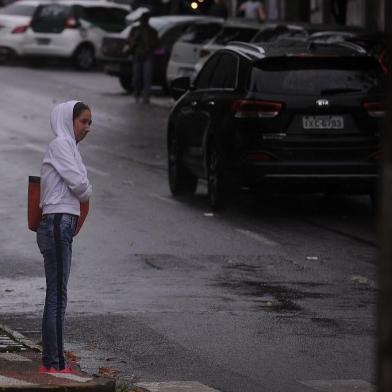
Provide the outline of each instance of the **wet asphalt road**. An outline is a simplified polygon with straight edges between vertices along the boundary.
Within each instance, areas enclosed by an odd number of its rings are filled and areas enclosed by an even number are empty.
[[[211,215],[207,205],[205,184],[200,184],[197,195],[192,199],[176,200],[169,193],[166,175],[165,126],[170,104],[169,98],[156,97],[150,107],[133,103],[131,97],[123,93],[116,80],[99,73],[82,73],[61,69],[32,69],[18,67],[0,67],[0,175],[1,187],[0,210],[0,321],[39,341],[40,320],[44,298],[44,279],[42,262],[33,233],[27,230],[26,217],[27,176],[38,175],[43,152],[51,138],[49,115],[54,103],[78,98],[91,105],[93,112],[93,131],[82,144],[82,152],[94,190],[91,211],[85,226],[74,241],[74,255],[70,281],[66,339],[68,348],[81,355],[83,368],[93,372],[102,366],[120,369],[120,382],[194,380],[221,391],[284,392],[315,391],[308,380],[360,380],[373,384],[374,365],[376,282],[376,228],[369,200],[365,197],[283,196],[241,194],[232,201],[225,213]],[[355,391],[349,385],[343,392]]]

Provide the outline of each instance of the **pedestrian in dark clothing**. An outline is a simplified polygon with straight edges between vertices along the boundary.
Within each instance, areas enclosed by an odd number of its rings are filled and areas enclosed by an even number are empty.
[[[46,294],[44,311],[42,323],[42,364],[39,373],[73,373],[74,371],[66,362],[64,355],[64,321],[67,302],[67,285],[71,267],[72,243],[80,213],[80,202],[86,202],[91,197],[92,189],[77,144],[86,137],[90,130],[91,122],[91,109],[82,102],[74,101],[69,101],[58,105],[53,110],[51,116],[51,125],[56,138],[52,140],[47,149],[41,166],[41,181],[40,204],[43,214],[41,222],[37,230],[37,242],[44,259],[44,263],[46,279]]]
[[[209,13],[210,16],[218,17],[226,19],[228,16],[228,12],[227,7],[225,3],[225,0],[214,0],[214,2],[210,8]]]
[[[159,40],[157,30],[150,26],[149,23],[150,13],[143,13],[140,19],[140,24],[132,29],[128,38],[129,52],[133,54],[133,83],[135,100],[138,102],[142,94],[143,98],[143,102],[149,104],[151,89],[153,66],[153,56],[154,50],[159,46]]]

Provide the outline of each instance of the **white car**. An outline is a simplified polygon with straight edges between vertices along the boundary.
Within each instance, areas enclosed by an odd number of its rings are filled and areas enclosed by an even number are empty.
[[[170,59],[168,64],[166,78],[168,83],[169,83],[176,78],[183,76],[192,76],[193,74],[195,65],[199,59],[199,52],[201,47],[215,36],[216,36],[221,29],[224,20],[219,18],[208,17],[190,26],[174,45],[172,51]]]
[[[23,54],[30,58],[45,58],[54,57],[71,59],[76,68],[86,70],[91,68],[99,55],[103,36],[108,32],[122,31],[126,26],[126,17],[130,10],[130,7],[103,0],[58,0],[38,7],[27,30],[23,47]]]
[[[0,9],[0,61],[4,61],[15,56],[20,56],[22,53],[23,44],[26,31],[30,23],[32,16],[38,5],[45,3],[45,1],[35,0],[20,0]]]
[[[225,46],[229,41],[235,41],[250,42],[260,30],[262,25],[260,23],[234,19],[225,21],[215,35],[208,40],[208,42],[200,45],[196,45],[193,49],[194,51],[191,56],[187,56],[181,55],[183,65],[179,66],[184,70],[179,72],[179,76],[188,76],[193,77],[202,66],[211,54]],[[172,80],[176,78],[176,75],[173,68],[170,72],[169,79]],[[172,59],[175,61],[178,54],[178,49],[176,53],[172,55]],[[189,53],[187,50],[185,53]]]

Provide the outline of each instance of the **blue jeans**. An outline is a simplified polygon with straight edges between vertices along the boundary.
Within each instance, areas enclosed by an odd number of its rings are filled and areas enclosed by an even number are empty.
[[[66,367],[66,363],[63,350],[64,348],[64,323],[65,311],[67,303],[67,285],[71,267],[72,243],[78,219],[75,215],[57,213],[44,215],[40,224],[37,230],[37,242],[40,250],[44,258],[44,262],[46,279],[46,293],[45,304],[42,323],[42,342],[43,346],[42,363],[48,368],[53,367],[56,369],[61,370]]]
[[[150,56],[144,59],[136,56],[133,59],[133,81],[134,93],[135,97],[140,97],[143,92],[143,99],[148,100],[150,96],[151,92],[152,77],[153,65],[153,56]]]

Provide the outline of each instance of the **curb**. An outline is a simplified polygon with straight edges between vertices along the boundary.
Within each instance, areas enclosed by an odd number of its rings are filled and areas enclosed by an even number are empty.
[[[66,385],[36,385],[30,386],[26,385],[16,386],[0,386],[0,392],[40,392],[44,391],[65,392],[115,392],[115,381],[111,380],[105,380],[101,379],[99,382],[89,383],[91,384],[77,385],[70,384]]]
[[[68,392],[115,392],[116,385],[116,381],[113,379],[102,377],[97,377],[92,375],[93,380],[91,380],[83,384],[51,385],[22,385],[18,386],[12,385],[0,385],[0,392],[43,392],[41,391]],[[41,347],[30,340],[20,333],[13,330],[7,326],[0,324],[0,329],[9,335],[19,343],[23,344],[26,347],[33,351],[38,352],[42,351]]]
[[[0,324],[0,330],[2,330],[8,334],[12,337],[17,341],[27,347],[37,352],[41,352],[42,351],[41,347],[30,340],[20,333],[11,329],[8,327],[2,324]]]

